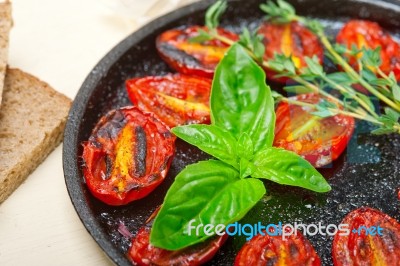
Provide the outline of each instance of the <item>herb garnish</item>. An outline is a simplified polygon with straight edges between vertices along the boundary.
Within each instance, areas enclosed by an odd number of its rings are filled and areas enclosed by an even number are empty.
[[[199,224],[229,224],[239,220],[263,197],[266,192],[263,182],[258,179],[267,179],[282,184],[302,187],[318,192],[326,192],[331,189],[329,185],[318,171],[307,161],[293,152],[272,147],[275,123],[274,103],[271,91],[265,82],[265,73],[240,44],[233,44],[217,67],[213,82],[210,102],[211,108],[211,125],[189,125],[172,128],[172,132],[180,138],[208,153],[219,160],[202,161],[188,166],[177,175],[166,196],[163,205],[154,221],[150,239],[152,245],[169,250],[177,250],[201,242],[210,237],[201,232],[189,235],[187,231],[189,222],[194,219],[193,227]]]
[[[340,44],[332,44],[324,32],[323,26],[316,20],[297,15],[293,6],[283,0],[277,0],[277,2],[269,1],[259,7],[267,14],[266,19],[278,23],[288,23],[292,21],[297,21],[307,27],[317,35],[326,49],[325,54],[333,63],[340,66],[345,72],[326,73],[322,66],[316,58],[304,58],[308,66],[298,69],[293,62],[291,56],[276,54],[273,59],[267,61],[262,59],[264,48],[261,37],[255,32],[251,33],[245,28],[240,37],[240,42],[246,49],[250,56],[262,66],[278,73],[276,77],[288,77],[299,84],[288,86],[283,88],[289,92],[298,93],[318,93],[330,100],[318,105],[309,104],[304,102],[291,99],[277,93],[273,93],[275,100],[308,107],[315,109],[314,116],[325,117],[341,114],[370,122],[378,127],[371,133],[376,134],[400,133],[400,88],[393,73],[386,75],[381,69],[380,48],[374,49],[358,48],[354,46],[350,49]],[[226,9],[225,1],[219,1],[207,10],[206,25],[210,26],[209,30],[201,33],[202,38],[217,39],[231,46],[233,41],[218,34],[215,28],[219,25],[216,21]],[[359,70],[354,70],[347,61],[345,54],[353,55],[358,59]],[[388,105],[384,109],[384,115],[372,104],[375,97]],[[359,84],[369,91],[372,96],[368,96],[355,90],[352,85]],[[329,92],[333,89],[341,95],[340,98]],[[209,17],[214,18],[212,23],[207,22]]]

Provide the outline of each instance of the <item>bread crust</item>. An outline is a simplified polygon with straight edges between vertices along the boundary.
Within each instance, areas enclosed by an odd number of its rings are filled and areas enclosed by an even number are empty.
[[[9,33],[12,26],[12,7],[10,1],[5,1],[7,2],[0,3],[0,108],[2,101],[2,95],[4,84],[4,80],[6,72],[7,64],[8,60],[9,40]]]
[[[67,118],[71,102],[69,98],[53,89],[46,83],[29,74],[17,69],[7,69],[4,86],[3,104],[0,110],[0,203],[4,201],[49,154],[62,141],[64,128]]]

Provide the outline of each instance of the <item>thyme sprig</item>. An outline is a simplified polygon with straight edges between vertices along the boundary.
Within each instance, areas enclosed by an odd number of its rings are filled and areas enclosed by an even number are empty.
[[[306,106],[315,110],[313,114],[320,117],[326,117],[341,114],[374,123],[377,127],[372,133],[377,134],[400,133],[400,88],[393,73],[386,75],[381,69],[380,48],[374,50],[353,46],[349,49],[343,45],[331,43],[325,33],[322,25],[316,20],[297,15],[293,6],[283,0],[277,0],[277,2],[269,1],[259,7],[267,14],[265,18],[276,23],[288,23],[292,21],[297,21],[307,27],[318,36],[326,50],[325,55],[342,68],[343,72],[326,73],[318,58],[305,58],[306,67],[297,68],[291,57],[280,54],[276,54],[273,59],[267,60],[263,59],[265,48],[262,42],[262,36],[257,35],[256,31],[252,32],[244,28],[240,37],[239,43],[244,47],[251,57],[257,61],[260,65],[277,73],[276,77],[284,77],[292,79],[298,84],[284,87],[286,91],[298,94],[303,93],[317,93],[322,95],[330,101],[322,101],[317,105],[307,103],[289,98],[275,92],[274,95],[275,99],[297,105]],[[219,24],[219,19],[226,9],[226,1],[220,0],[208,9],[206,16],[207,31],[201,31],[199,36],[194,37],[204,40],[216,39],[228,45],[234,45],[234,41],[218,34],[216,29]],[[381,115],[373,103],[374,98],[382,101],[388,105]],[[351,86],[358,83],[371,93],[371,97],[359,92]],[[356,71],[349,63],[346,55],[354,56],[357,60],[358,68]],[[332,90],[337,92],[332,94]],[[342,97],[337,97],[337,93]]]
[[[343,46],[337,45],[333,45],[329,40],[328,36],[325,34],[323,26],[317,20],[297,15],[293,7],[288,3],[283,0],[277,0],[277,5],[272,1],[268,1],[260,7],[267,14],[267,18],[278,23],[296,21],[304,25],[317,35],[324,46],[326,50],[326,54],[332,61],[334,63],[342,67],[344,71],[348,74],[350,78],[361,85],[372,94],[384,102],[389,106],[398,112],[400,112],[400,103],[395,102],[393,92],[390,96],[384,94],[372,84],[370,84],[363,74],[363,70],[373,70],[368,72],[376,77],[374,70],[379,73],[379,75],[383,74],[384,79],[390,83],[391,78],[385,75],[379,67],[381,64],[380,53],[380,49],[372,50],[364,48],[359,50],[353,46],[352,51],[356,55],[362,54],[361,59],[358,60],[360,71],[356,71],[343,56]],[[396,80],[394,79],[395,83],[397,84]]]

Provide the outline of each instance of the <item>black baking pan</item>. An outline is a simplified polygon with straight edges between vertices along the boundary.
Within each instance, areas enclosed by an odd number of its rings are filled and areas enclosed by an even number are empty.
[[[86,188],[82,174],[82,142],[87,140],[98,119],[113,108],[130,105],[124,86],[126,79],[149,75],[162,75],[173,71],[161,60],[156,51],[155,44],[156,36],[166,30],[184,25],[203,24],[205,10],[214,1],[201,1],[177,10],[150,23],[128,37],[110,51],[89,74],[75,98],[68,120],[65,132],[63,154],[63,163],[66,185],[73,204],[80,218],[88,231],[113,262],[119,265],[131,265],[125,254],[131,241],[118,232],[118,227],[122,222],[134,235],[147,218],[163,200],[165,194],[177,174],[182,170],[184,166],[210,157],[196,148],[178,140],[176,154],[166,180],[155,191],[145,198],[122,207],[107,206],[93,197]],[[265,182],[267,190],[272,199],[260,201],[241,222],[252,223],[260,221],[266,224],[279,222],[288,223],[300,222],[309,223],[339,224],[345,215],[352,210],[362,206],[368,206],[379,209],[397,219],[400,218],[397,190],[400,186],[400,137],[395,135],[375,136],[368,133],[372,125],[359,122],[346,151],[337,161],[320,170],[332,187],[332,191],[325,194],[318,194],[301,189]],[[353,18],[369,19],[379,23],[397,38],[400,36],[400,1],[344,0],[325,1],[317,0],[298,0],[292,2],[299,14],[314,17],[322,21],[330,35],[334,36],[346,20]],[[256,27],[263,17],[263,13],[259,9],[260,0],[248,0],[244,1],[230,1],[228,9],[222,19],[222,26],[238,32],[242,26]],[[208,265],[232,265],[235,255],[245,241],[244,237],[231,237]],[[332,237],[317,235],[309,237],[324,265],[332,265],[331,253]],[[273,89],[280,89],[278,85],[271,84]]]

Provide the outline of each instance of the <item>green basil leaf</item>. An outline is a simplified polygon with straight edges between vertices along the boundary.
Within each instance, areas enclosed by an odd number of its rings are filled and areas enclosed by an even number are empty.
[[[213,124],[219,127],[227,129],[237,140],[245,131],[249,135],[254,145],[254,150],[257,151],[263,148],[272,146],[274,135],[275,120],[274,103],[269,86],[265,84],[265,72],[254,62],[241,45],[235,43],[228,51],[217,67],[215,73],[212,88],[210,104],[211,106],[211,119]]]
[[[240,178],[245,178],[251,176],[254,171],[254,166],[248,159],[242,158],[240,160]]]
[[[222,224],[226,225],[239,220],[262,198],[265,193],[265,188],[261,181],[254,179],[240,179],[237,171],[231,167],[219,161],[210,160],[187,166],[182,172],[177,175],[174,182],[168,191],[163,204],[157,216],[154,221],[150,237],[150,241],[152,245],[169,250],[177,250],[203,241],[211,236],[206,235],[203,230],[199,230],[199,235],[196,235],[195,230],[189,232],[189,223],[193,226],[211,224],[213,225]]]
[[[271,147],[258,152],[255,156],[253,163],[255,167],[252,176],[258,178],[262,178],[270,180],[277,183],[286,185],[297,186],[318,192],[326,192],[331,190],[330,186],[319,172],[307,161],[293,152],[278,148]]]
[[[253,143],[248,134],[244,132],[239,138],[237,142],[237,151],[238,157],[243,158],[250,160],[252,159],[254,154],[254,150]]]
[[[172,129],[172,131],[176,136],[189,143],[197,147],[205,152],[226,163],[234,167],[239,170],[239,163],[236,154],[236,139],[232,136],[230,132],[216,126],[212,125],[188,125],[184,126],[179,126]]]

